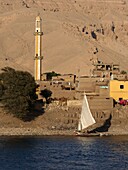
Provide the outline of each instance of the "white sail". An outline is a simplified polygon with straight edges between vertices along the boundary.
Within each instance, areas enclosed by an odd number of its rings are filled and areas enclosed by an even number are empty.
[[[78,126],[78,131],[80,131],[90,126],[91,124],[92,126],[95,122],[96,124],[96,122],[91,113],[87,99],[86,95],[84,95],[83,103],[82,108],[80,120]]]

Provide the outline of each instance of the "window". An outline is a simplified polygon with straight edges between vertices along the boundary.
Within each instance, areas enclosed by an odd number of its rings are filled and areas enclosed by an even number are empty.
[[[123,100],[123,98],[119,98],[119,101]]]
[[[124,89],[124,85],[120,85],[120,89]]]

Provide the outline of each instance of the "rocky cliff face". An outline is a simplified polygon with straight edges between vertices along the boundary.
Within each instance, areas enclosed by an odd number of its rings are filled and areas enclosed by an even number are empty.
[[[101,61],[108,62],[120,63],[122,70],[127,70],[126,64],[128,60],[127,56],[128,52],[128,43],[127,45],[128,37],[128,5],[127,1],[121,0],[95,0],[91,1],[87,0],[26,0],[16,0],[12,2],[8,0],[0,0],[0,50],[1,54],[0,67],[9,66],[29,71],[33,74],[34,60],[34,36],[35,18],[39,12],[43,22],[43,30],[44,34],[43,39],[44,71],[44,72],[51,71],[55,71],[61,73],[73,73],[77,74],[79,69],[81,75],[90,73],[90,69],[92,68],[90,60],[98,57]]]

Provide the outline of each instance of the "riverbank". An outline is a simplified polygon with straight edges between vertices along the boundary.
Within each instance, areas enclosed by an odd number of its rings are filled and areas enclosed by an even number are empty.
[[[17,118],[10,114],[6,114],[4,110],[0,109],[0,116],[1,114],[0,123],[0,136],[16,136],[21,135],[25,136],[44,135],[65,135],[69,136],[74,135],[74,131],[76,130],[78,122],[78,118],[77,113],[79,114],[79,109],[70,109],[67,111],[64,109],[59,108],[54,110],[49,108],[45,110],[45,114],[44,112],[40,112],[40,115],[36,117],[30,121],[27,121],[25,122]],[[75,112],[75,116],[74,114]]]
[[[94,137],[98,136],[102,137],[103,136],[117,136],[117,135],[119,136],[128,135],[128,132],[104,132],[98,133],[100,132],[94,133],[93,133],[86,135],[82,134],[84,135],[76,135],[74,131],[72,130],[51,130],[39,128],[0,128],[0,136],[72,136],[91,137],[95,136]]]
[[[39,128],[0,128],[0,136],[44,136],[42,135],[46,136],[59,135],[59,136],[62,135],[70,136],[74,135],[74,132],[70,130],[51,130]]]
[[[56,107],[50,106],[44,111],[46,112],[40,112],[40,115],[39,115],[30,121],[24,122],[23,121],[18,119],[10,114],[6,114],[4,110],[0,108],[0,116],[1,114],[0,123],[0,136],[41,136],[46,135],[50,136],[55,135],[61,136],[60,135],[70,136],[74,136],[77,128],[81,109],[80,107]],[[107,119],[108,120],[109,113],[108,115],[105,111],[104,115],[106,115],[106,116],[96,120],[97,123],[90,127],[89,131],[93,131],[92,135],[96,133],[100,136],[121,135],[128,135],[128,114],[127,116],[128,111],[128,107],[126,106],[127,107],[123,107],[123,109],[114,109],[112,113],[111,111],[112,118],[108,123]]]

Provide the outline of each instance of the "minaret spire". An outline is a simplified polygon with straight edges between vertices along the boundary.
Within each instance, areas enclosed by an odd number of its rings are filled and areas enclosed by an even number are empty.
[[[40,16],[40,14],[38,14],[37,18],[36,16],[35,29],[35,34],[34,32],[35,38],[35,59],[34,57],[35,61],[35,72],[34,70],[35,74],[34,72],[35,76],[35,80],[37,81],[41,81],[42,69],[43,66],[42,65],[43,56],[42,55],[42,34],[43,36],[42,27],[42,20]]]

